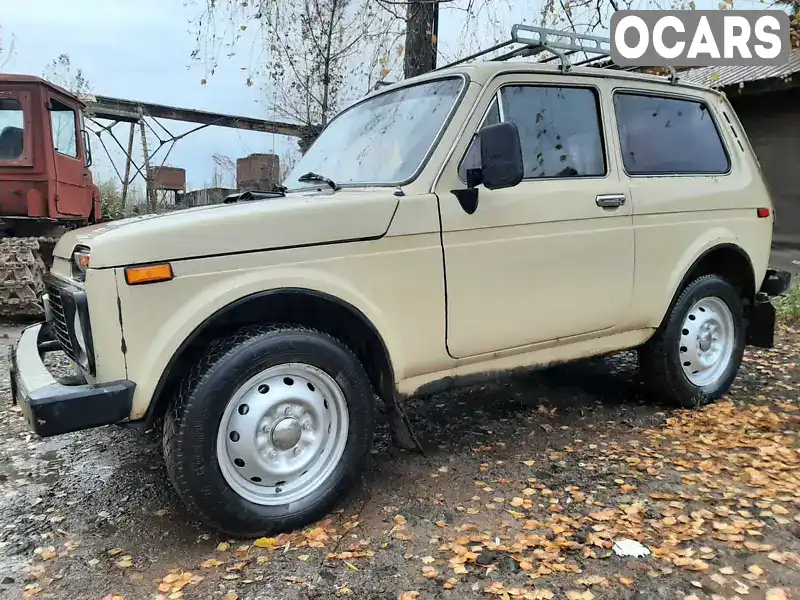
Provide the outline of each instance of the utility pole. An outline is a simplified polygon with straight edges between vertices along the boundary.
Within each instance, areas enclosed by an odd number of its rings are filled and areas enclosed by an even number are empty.
[[[405,79],[426,73],[436,68],[439,10],[439,0],[409,0],[407,7],[404,71]]]

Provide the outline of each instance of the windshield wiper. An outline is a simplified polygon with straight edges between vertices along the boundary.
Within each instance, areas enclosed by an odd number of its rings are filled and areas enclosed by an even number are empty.
[[[313,172],[309,172],[297,178],[299,182],[311,182],[316,181],[323,182],[330,186],[330,188],[336,191],[341,188],[332,180],[319,174]]]

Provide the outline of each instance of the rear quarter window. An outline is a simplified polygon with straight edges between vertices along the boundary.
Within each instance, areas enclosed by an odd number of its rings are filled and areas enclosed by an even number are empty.
[[[635,93],[617,92],[614,97],[614,102],[624,166],[627,173],[633,175],[726,174],[730,168],[730,160],[716,125],[707,105],[701,101]]]

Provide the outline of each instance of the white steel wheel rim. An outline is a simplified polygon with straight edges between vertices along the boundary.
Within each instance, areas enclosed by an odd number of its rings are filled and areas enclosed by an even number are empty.
[[[216,448],[219,467],[226,482],[238,495],[253,503],[266,506],[284,505],[305,498],[319,488],[333,472],[342,457],[347,441],[349,426],[349,415],[344,393],[331,376],[314,366],[302,363],[287,363],[268,368],[250,379],[238,389],[226,407],[219,425]]]
[[[707,387],[717,382],[725,373],[732,359],[736,336],[734,321],[731,311],[725,302],[717,297],[707,297],[697,301],[688,312],[683,324],[679,344],[679,357],[684,374],[690,383],[698,387]]]

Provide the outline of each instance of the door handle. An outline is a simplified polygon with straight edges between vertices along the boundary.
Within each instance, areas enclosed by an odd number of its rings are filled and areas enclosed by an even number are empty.
[[[607,195],[598,195],[596,198],[596,203],[599,207],[606,208],[616,208],[624,205],[626,201],[625,195],[621,194],[609,194]]]

